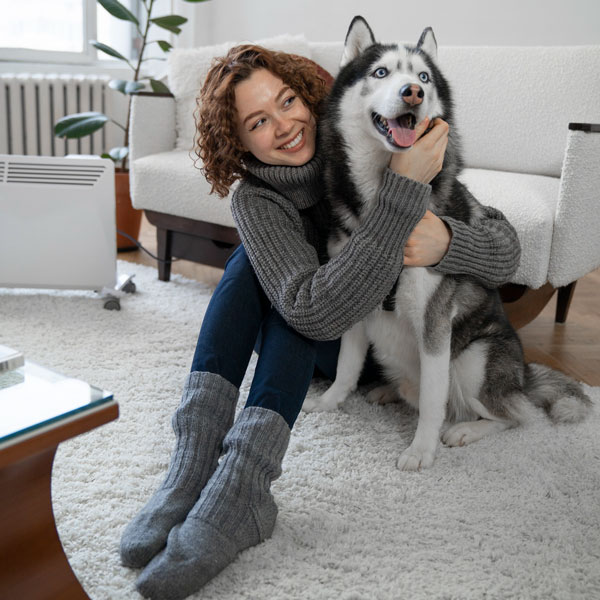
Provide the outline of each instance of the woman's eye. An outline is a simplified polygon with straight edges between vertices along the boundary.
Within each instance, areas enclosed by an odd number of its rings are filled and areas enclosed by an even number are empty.
[[[250,131],[254,131],[254,130],[265,122],[265,120],[266,119],[262,118],[260,119],[254,123],[255,124],[251,127]]]
[[[286,107],[292,104],[296,98],[296,96],[289,96],[284,102],[284,106],[286,106]]]
[[[429,74],[425,72],[420,72],[419,75],[420,80],[425,83],[428,83],[430,79]]]
[[[387,68],[383,67],[380,67],[373,72],[373,76],[377,78],[383,78],[387,76],[389,72],[388,72]]]

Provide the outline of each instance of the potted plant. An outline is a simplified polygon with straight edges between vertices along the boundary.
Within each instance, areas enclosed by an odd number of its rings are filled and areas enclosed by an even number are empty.
[[[145,12],[142,22],[128,9],[117,0],[97,0],[97,2],[115,18],[133,23],[138,33],[140,41],[137,65],[131,62],[115,49],[95,40],[90,40],[91,44],[100,51],[126,63],[134,73],[131,80],[110,80],[109,85],[112,89],[129,96],[148,87],[155,93],[170,93],[168,87],[160,81],[144,75],[142,71],[145,51],[150,44],[156,43],[164,53],[168,53],[172,48],[171,44],[164,40],[148,40],[149,31],[154,26],[178,35],[181,31],[180,26],[187,22],[186,18],[173,14],[153,18],[154,0],[141,0],[141,5]],[[123,146],[112,148],[108,153],[102,154],[102,158],[111,158],[115,163],[115,181],[117,216],[117,229],[126,233],[135,239],[138,239],[141,220],[141,212],[132,208],[129,191],[129,173],[127,164],[129,137],[129,116],[131,105],[130,96],[127,121],[124,125],[99,112],[87,112],[68,115],[56,122],[54,132],[58,137],[79,138],[92,134],[103,127],[110,120],[125,132]],[[137,249],[127,237],[117,235],[117,246],[118,250]],[[207,0],[184,0],[191,3],[203,2]]]

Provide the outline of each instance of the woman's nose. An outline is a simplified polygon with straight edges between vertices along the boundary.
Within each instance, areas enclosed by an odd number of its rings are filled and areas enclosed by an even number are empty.
[[[278,116],[275,120],[275,127],[277,136],[285,135],[290,132],[293,126],[292,120],[286,116]]]

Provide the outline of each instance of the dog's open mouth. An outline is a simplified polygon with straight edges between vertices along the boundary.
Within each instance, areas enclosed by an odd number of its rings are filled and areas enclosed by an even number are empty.
[[[390,144],[399,148],[407,148],[413,145],[416,140],[415,126],[416,124],[416,117],[411,113],[406,113],[394,119],[387,119],[377,113],[373,112],[371,117],[376,129],[380,134],[385,136]]]

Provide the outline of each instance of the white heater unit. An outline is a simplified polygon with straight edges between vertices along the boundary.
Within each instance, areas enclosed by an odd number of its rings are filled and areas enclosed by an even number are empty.
[[[114,166],[112,160],[96,158],[63,158],[43,156],[0,155],[0,287],[23,287],[103,290],[116,287],[116,240]]]

